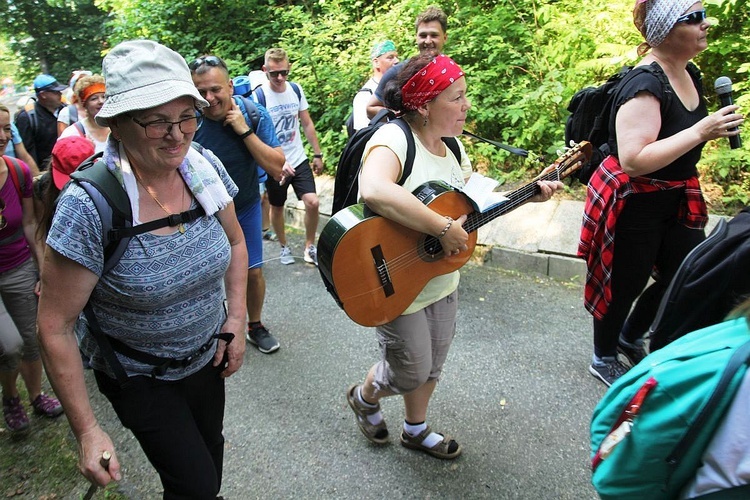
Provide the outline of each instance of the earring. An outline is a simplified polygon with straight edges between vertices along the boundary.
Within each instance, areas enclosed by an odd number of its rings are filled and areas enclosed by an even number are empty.
[[[426,127],[428,124],[428,119],[426,115],[424,118],[423,125],[423,127]]]

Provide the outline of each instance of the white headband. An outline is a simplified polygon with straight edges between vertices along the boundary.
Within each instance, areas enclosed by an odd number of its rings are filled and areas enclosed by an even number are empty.
[[[698,2],[695,0],[648,0],[647,11],[646,17],[644,22],[645,28],[645,38],[647,43],[652,47],[656,47],[662,43],[676,23],[676,20],[683,15],[688,8]]]

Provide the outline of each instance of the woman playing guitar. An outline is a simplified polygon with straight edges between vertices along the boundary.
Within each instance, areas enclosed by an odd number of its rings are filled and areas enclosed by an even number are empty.
[[[467,214],[453,219],[433,211],[412,194],[412,190],[430,180],[440,180],[461,188],[471,173],[471,165],[460,142],[461,161],[448,151],[442,137],[456,137],[462,132],[470,105],[466,95],[467,86],[462,69],[446,55],[417,57],[410,60],[385,90],[385,104],[399,114],[408,123],[416,142],[416,155],[410,175],[399,185],[407,147],[406,136],[397,124],[387,124],[376,132],[366,147],[360,179],[360,197],[373,212],[408,229],[436,237],[442,246],[445,259],[467,250],[469,236],[462,226]],[[346,399],[355,414],[360,429],[367,439],[376,444],[389,443],[388,430],[380,410],[380,398],[398,394],[404,397],[405,419],[400,441],[404,447],[421,451],[442,459],[453,459],[460,455],[462,449],[454,439],[431,431],[426,422],[427,409],[454,335],[457,305],[458,270],[432,278],[401,316],[376,328],[382,358],[368,371],[363,384],[349,386]],[[547,201],[562,184],[558,181],[539,181],[539,193],[530,201]]]

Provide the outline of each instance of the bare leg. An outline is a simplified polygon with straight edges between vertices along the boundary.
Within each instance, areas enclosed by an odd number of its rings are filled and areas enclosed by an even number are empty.
[[[261,314],[265,296],[266,282],[261,268],[248,269],[247,296],[247,304],[248,318],[251,323],[261,321]]]
[[[270,212],[271,223],[278,238],[278,240],[281,246],[286,246],[287,242],[285,233],[284,212],[284,207],[278,207],[272,205]]]
[[[305,207],[305,216],[304,220],[305,230],[305,248],[315,244],[316,234],[319,218],[319,200],[316,193],[307,193],[301,197]]]

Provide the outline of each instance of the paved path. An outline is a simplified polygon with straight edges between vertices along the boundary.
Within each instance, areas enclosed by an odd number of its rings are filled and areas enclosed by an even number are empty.
[[[263,319],[283,344],[278,352],[267,356],[248,346],[244,367],[228,381],[225,427],[226,445],[223,494],[226,498],[286,499],[291,498],[350,499],[400,498],[409,499],[584,499],[597,498],[589,482],[588,422],[593,408],[606,389],[586,372],[591,350],[590,318],[581,306],[581,286],[470,264],[462,270],[457,336],[431,406],[430,423],[436,430],[452,434],[462,444],[465,454],[455,461],[443,461],[400,447],[395,436],[404,413],[400,399],[386,399],[382,408],[392,430],[393,442],[381,448],[369,444],[359,431],[343,396],[347,385],[361,380],[377,356],[373,330],[352,323],[324,290],[316,269],[299,259],[295,265],[283,266],[273,259],[264,267],[269,288]],[[104,426],[114,436],[125,472],[120,491],[133,498],[160,498],[160,483],[130,434],[120,427],[104,399],[94,391],[91,397]],[[266,242],[266,256],[277,257],[278,244]],[[300,236],[294,236],[294,254],[301,257]],[[86,491],[82,480],[80,490],[71,492],[70,498]]]

